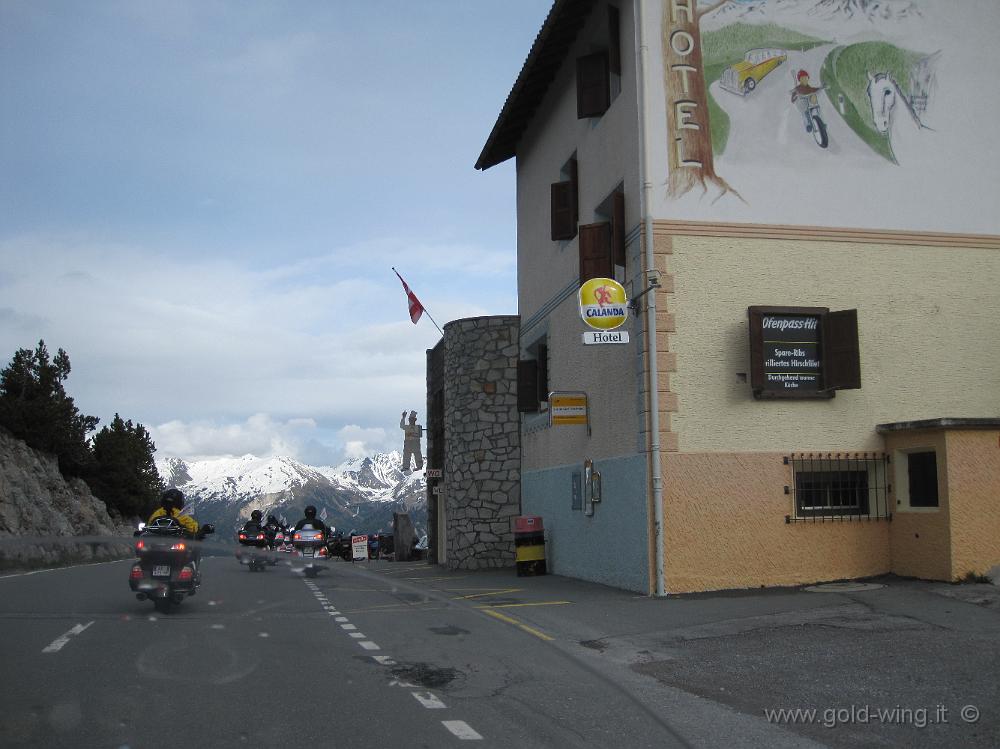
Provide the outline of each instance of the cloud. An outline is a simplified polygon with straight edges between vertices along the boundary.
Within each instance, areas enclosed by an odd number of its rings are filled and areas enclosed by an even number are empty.
[[[195,259],[158,248],[100,243],[82,237],[32,237],[0,241],[0,253],[5,259],[4,309],[0,315],[0,355],[5,357],[44,338],[50,349],[65,348],[74,366],[66,387],[83,413],[97,415],[106,424],[115,412],[153,428],[159,453],[188,458],[213,455],[286,454],[333,462],[351,451],[397,449],[395,429],[401,409],[422,409],[426,400],[426,352],[440,337],[426,318],[415,327],[408,319],[404,292],[390,269],[375,274],[324,263],[295,262],[250,270],[219,252]],[[502,297],[494,278],[469,275],[458,265],[444,282],[424,280],[420,296],[442,326],[452,318],[504,312],[487,306],[491,297]],[[410,259],[417,268],[423,264],[422,256]]]

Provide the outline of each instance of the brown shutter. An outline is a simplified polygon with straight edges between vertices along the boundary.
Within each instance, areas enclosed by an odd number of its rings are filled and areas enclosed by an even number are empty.
[[[518,365],[518,391],[517,395],[519,412],[538,412],[539,402],[537,386],[537,362],[533,360],[519,360]]]
[[[575,214],[576,210],[576,184],[571,181],[552,183],[550,197],[551,219],[551,237],[553,241],[571,239],[576,236],[577,226]]]
[[[578,119],[601,116],[610,107],[610,84],[608,55],[607,51],[597,52],[577,59],[577,87]]]
[[[624,194],[616,191],[613,196],[612,223],[611,221],[613,265],[626,267],[626,248],[625,239],[626,235]]]
[[[764,389],[765,381],[763,331],[763,312],[751,306],[748,311],[750,357],[750,383],[753,391],[758,392]]]
[[[861,385],[860,360],[857,313],[856,309],[841,311],[829,312],[822,316],[822,348],[823,386],[825,390],[844,389],[859,389]]]
[[[620,16],[618,8],[609,5],[608,9],[609,31],[609,66],[610,72],[621,75],[621,54],[620,31]]]
[[[537,351],[537,393],[539,401],[548,401],[549,397],[548,370],[548,353],[546,345],[539,345]]]
[[[569,166],[570,182],[572,186],[571,196],[572,204],[573,237],[576,235],[576,226],[579,222],[578,199],[579,190],[578,173],[578,163],[575,156],[570,159]]]
[[[607,222],[579,226],[580,274],[580,281],[581,285],[591,278],[612,278],[613,274],[611,246],[611,225]]]

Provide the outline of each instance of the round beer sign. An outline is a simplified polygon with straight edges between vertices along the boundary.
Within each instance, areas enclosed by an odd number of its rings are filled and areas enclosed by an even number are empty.
[[[588,326],[598,330],[612,330],[622,325],[627,319],[628,312],[626,292],[623,286],[612,278],[593,278],[584,283],[579,290],[580,313],[583,320]]]

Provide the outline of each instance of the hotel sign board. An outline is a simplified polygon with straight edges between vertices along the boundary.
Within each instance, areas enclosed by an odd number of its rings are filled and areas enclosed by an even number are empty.
[[[836,390],[860,388],[860,362],[856,310],[833,312],[824,307],[749,307],[749,323],[751,366],[751,384],[755,398],[833,398]]]

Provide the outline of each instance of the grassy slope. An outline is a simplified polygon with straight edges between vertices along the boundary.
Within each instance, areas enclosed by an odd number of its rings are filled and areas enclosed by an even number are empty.
[[[832,101],[836,102],[838,94],[843,94],[845,101],[844,120],[872,149],[888,160],[895,162],[891,150],[888,137],[875,129],[867,94],[868,72],[888,72],[904,89],[909,78],[909,69],[923,56],[883,42],[865,42],[835,49],[824,62],[820,79],[826,87]]]
[[[755,48],[776,48],[802,51],[818,46],[827,42],[772,24],[755,25],[736,23],[715,31],[702,33],[703,72],[707,88],[721,77],[722,72],[731,65],[742,60],[746,51]],[[730,126],[729,117],[709,93],[708,98],[710,128],[714,153],[719,156],[724,152],[728,139]]]

